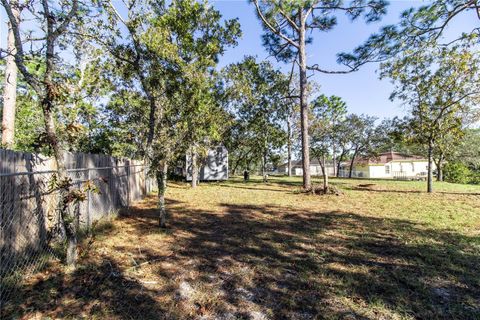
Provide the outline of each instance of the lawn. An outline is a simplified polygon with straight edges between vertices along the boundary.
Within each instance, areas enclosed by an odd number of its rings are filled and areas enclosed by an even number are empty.
[[[154,196],[147,198],[110,223],[99,224],[93,236],[84,240],[79,267],[73,271],[66,270],[56,261],[45,270],[29,278],[17,295],[16,305],[6,308],[18,318],[158,319],[480,319],[480,187],[435,183],[436,194],[424,194],[425,182],[348,180],[333,179],[332,183],[344,194],[325,196],[301,193],[299,178],[272,178],[267,184],[257,179],[245,184],[239,179],[216,183],[205,183],[193,190],[183,183],[171,183],[167,192],[169,216],[168,230],[160,230],[157,226]]]

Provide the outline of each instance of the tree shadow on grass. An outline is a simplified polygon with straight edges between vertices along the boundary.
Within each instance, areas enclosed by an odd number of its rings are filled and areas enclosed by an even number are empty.
[[[271,184],[266,184],[265,183],[265,187],[252,187],[251,184],[245,184],[245,186],[236,185],[230,184],[219,184],[220,187],[225,188],[230,188],[248,190],[263,191],[276,192],[280,192],[284,193],[286,192],[286,188],[280,189],[279,189],[277,185],[273,185],[273,187],[274,188],[267,188],[266,186],[272,186]]]
[[[115,262],[107,257],[100,261],[84,264],[71,273],[65,273],[62,267],[52,268],[53,275],[37,275],[46,279],[37,279],[34,285],[17,292],[17,299],[13,302],[16,306],[6,306],[2,320],[6,319],[22,317],[26,319],[41,315],[42,319],[50,317],[63,319],[91,317],[125,319],[159,319],[164,318],[165,311],[154,298],[157,292],[148,289],[135,279],[125,276]]]
[[[224,212],[208,212],[177,207],[171,208],[174,220],[171,229],[172,235],[185,233],[189,235],[176,237],[175,254],[167,258],[169,262],[191,272],[195,275],[181,278],[188,283],[205,283],[215,283],[205,294],[213,294],[217,290],[229,306],[220,308],[208,306],[217,315],[237,311],[235,315],[253,318],[246,310],[260,310],[269,318],[334,318],[363,317],[372,319],[402,315],[426,319],[472,319],[480,317],[480,258],[477,246],[480,239],[461,235],[452,231],[433,230],[424,225],[398,219],[383,219],[342,212],[321,212],[297,211],[284,207],[222,204]],[[149,259],[155,259],[155,252],[149,252]],[[156,272],[165,273],[160,266]],[[139,232],[146,226],[139,225]]]
[[[427,194],[427,192],[425,191],[419,190],[415,190],[381,189],[375,189],[374,187],[366,186],[365,187],[357,185],[358,186],[351,186],[343,187],[344,189],[356,191],[364,191],[378,193],[394,193],[417,194]],[[470,192],[457,192],[451,191],[453,192],[443,191],[435,191],[431,194],[435,195],[436,194],[457,195],[476,196],[480,196],[480,193]]]
[[[434,230],[425,225],[404,220],[377,218],[351,212],[298,210],[277,206],[242,205],[227,203],[220,204],[217,210],[206,211],[169,199],[170,226],[163,239],[171,244],[166,247],[157,247],[158,239],[154,237],[152,243],[142,243],[142,252],[130,252],[135,260],[147,262],[151,278],[155,276],[162,285],[154,288],[147,287],[133,275],[128,276],[108,252],[71,274],[59,272],[23,292],[23,310],[35,311],[47,316],[66,318],[80,315],[119,319],[196,319],[203,316],[212,319],[257,319],[262,317],[273,319],[389,319],[401,316],[423,319],[478,319],[480,315],[480,237],[470,237],[446,230]],[[150,206],[143,205],[120,217],[120,221],[130,227],[129,233],[140,235],[154,235],[158,229],[156,211],[150,207],[156,203],[152,197]],[[115,247],[125,253],[132,249]],[[34,300],[27,300],[33,291]],[[165,304],[158,303],[161,295]]]

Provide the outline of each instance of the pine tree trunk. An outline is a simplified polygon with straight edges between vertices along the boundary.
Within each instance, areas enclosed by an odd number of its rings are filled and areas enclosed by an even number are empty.
[[[197,156],[196,151],[192,151],[192,158],[191,156],[192,162],[192,177],[191,186],[192,188],[196,188],[197,187],[198,177],[198,171]]]
[[[345,151],[343,150],[340,155],[337,163],[337,168],[336,177],[339,177],[340,172],[341,162],[342,162],[345,155]]]
[[[9,149],[13,148],[14,143],[15,121],[16,106],[17,74],[18,72],[14,56],[16,52],[15,41],[13,31],[10,23],[8,23],[7,48],[9,54],[6,56],[5,77],[3,99],[2,131],[2,145]],[[11,1],[12,11],[18,24],[20,17],[20,12],[18,8],[18,3],[15,1]]]
[[[427,185],[427,191],[428,193],[432,193],[433,191],[433,170],[432,166],[433,158],[432,159],[433,153],[433,141],[431,140],[429,141],[428,152],[428,166]]]
[[[332,160],[333,172],[333,176],[336,176],[336,146],[334,142],[332,145]]]
[[[168,166],[165,160],[161,162],[158,172],[157,173],[158,197],[158,203],[159,223],[159,227],[164,228],[166,227],[166,217],[167,211],[166,213],[165,198],[165,194],[167,187],[167,172]]]
[[[287,134],[288,138],[287,145],[287,164],[288,176],[291,177],[292,175],[292,149],[291,124],[291,120],[290,115],[287,122]]]
[[[299,8],[299,20],[300,24],[299,37],[299,64],[300,86],[300,99],[301,121],[301,133],[302,151],[303,173],[303,189],[311,189],[311,183],[310,166],[309,147],[308,112],[307,89],[307,74],[305,34],[306,28],[304,18],[304,11]]]
[[[267,172],[266,168],[267,158],[267,154],[265,151],[262,157],[262,172],[263,182],[267,183]]]

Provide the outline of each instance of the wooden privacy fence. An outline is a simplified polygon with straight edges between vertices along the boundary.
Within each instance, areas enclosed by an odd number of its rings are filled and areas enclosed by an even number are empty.
[[[15,288],[26,274],[53,254],[50,242],[52,230],[57,222],[57,208],[55,192],[51,191],[50,183],[55,173],[53,159],[41,155],[0,149],[0,314],[2,305],[11,297]],[[72,181],[73,188],[82,188],[87,181],[95,184],[99,192],[88,191],[87,198],[69,209],[75,211],[79,226],[89,228],[93,222],[110,215],[121,208],[129,206],[131,202],[140,199],[154,189],[154,179],[148,178],[146,167],[142,161],[115,158],[111,156],[75,153],[68,153],[66,157],[68,174]]]

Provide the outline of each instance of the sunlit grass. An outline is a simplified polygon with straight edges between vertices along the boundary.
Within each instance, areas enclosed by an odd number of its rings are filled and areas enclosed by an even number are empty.
[[[78,270],[72,273],[65,273],[60,267],[31,280],[30,284],[19,296],[17,315],[26,317],[38,315],[55,318],[77,318],[79,314],[86,318],[136,319],[297,319],[480,319],[480,187],[436,182],[434,195],[424,192],[426,182],[331,179],[331,183],[342,191],[341,195],[320,196],[301,192],[301,178],[272,177],[264,184],[259,177],[253,177],[247,184],[237,177],[225,182],[202,183],[194,190],[187,183],[171,182],[167,191],[168,226],[166,230],[158,229],[154,195],[140,202],[105,228],[99,228]]]

